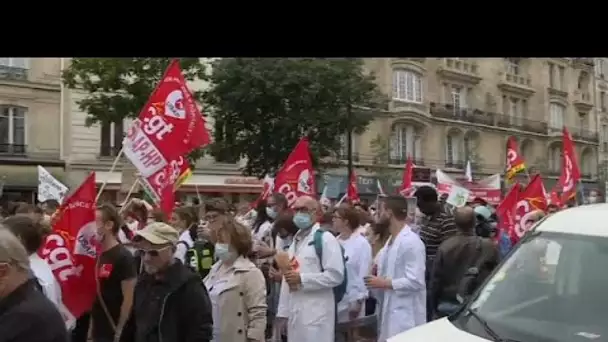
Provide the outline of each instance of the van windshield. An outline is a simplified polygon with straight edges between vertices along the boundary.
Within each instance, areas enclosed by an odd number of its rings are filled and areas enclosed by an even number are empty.
[[[534,232],[524,240],[470,302],[469,309],[474,310],[502,339],[517,341],[567,342],[578,341],[608,341],[608,238],[595,237],[558,233]],[[474,319],[465,310],[453,321],[456,325],[465,330],[485,338],[489,338],[478,320]]]

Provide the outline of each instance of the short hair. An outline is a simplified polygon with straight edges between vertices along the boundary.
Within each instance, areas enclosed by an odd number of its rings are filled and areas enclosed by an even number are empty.
[[[20,203],[19,203],[15,209],[14,215],[15,214],[23,214],[34,213],[35,211],[35,209],[33,205],[26,203],[22,202]]]
[[[209,200],[205,202],[204,208],[205,212],[217,212],[221,214],[226,214],[228,211],[228,204],[225,199],[221,198],[214,198]]]
[[[156,209],[152,211],[151,216],[153,220],[153,221],[167,223],[167,216],[163,211],[159,209]]]
[[[275,192],[270,195],[276,204],[283,208],[287,208],[289,205],[288,206],[288,201],[285,195],[281,193]]]
[[[430,203],[434,203],[438,201],[438,196],[437,191],[433,187],[426,185],[418,188],[414,194],[414,198],[415,196],[418,202]]]
[[[356,202],[358,203],[353,204],[353,207],[359,207],[363,209],[365,211],[369,210],[368,209],[368,205],[366,203],[360,202]]]
[[[47,206],[49,209],[53,210],[53,211],[58,209],[60,205],[60,204],[57,200],[53,199],[49,199],[43,202],[43,204]]]
[[[290,211],[286,211],[279,214],[278,218],[274,221],[273,230],[273,234],[277,234],[280,229],[287,231],[291,235],[293,235],[299,230],[293,221],[293,215]]]
[[[43,232],[43,228],[41,224],[37,222],[29,216],[25,214],[17,214],[6,219],[2,222],[5,227],[9,229],[12,233],[20,239],[26,250],[30,255],[34,253],[39,249],[43,242],[44,233]]]
[[[29,272],[30,268],[29,263],[29,256],[24,246],[14,234],[9,229],[5,228],[0,230],[0,263],[8,263],[15,266],[19,269],[23,271]]]
[[[324,225],[328,224],[331,225],[332,225],[333,221],[333,216],[331,212],[324,212],[319,221],[319,224]]]
[[[101,213],[102,219],[104,222],[112,222],[112,233],[117,235],[122,224],[122,221],[117,209],[113,205],[109,204],[103,204],[99,206],[98,205],[97,210]]]
[[[176,216],[181,220],[185,221],[187,225],[187,227],[191,226],[193,224],[197,223],[197,219],[194,214],[194,210],[189,206],[181,206],[183,207],[179,207],[174,210],[174,215],[178,215]]]
[[[408,215],[408,210],[407,201],[405,197],[393,195],[384,198],[383,201],[385,209],[391,210],[396,219],[401,220],[405,220]]]
[[[357,229],[360,225],[361,218],[359,212],[353,207],[346,205],[342,205],[334,209],[334,213],[337,213],[342,219],[347,221],[350,229],[353,230]]]
[[[217,237],[219,238],[227,236],[229,240],[228,244],[232,246],[239,256],[249,256],[252,251],[252,247],[253,241],[250,229],[247,227],[239,223],[232,217],[225,217],[217,233]]]

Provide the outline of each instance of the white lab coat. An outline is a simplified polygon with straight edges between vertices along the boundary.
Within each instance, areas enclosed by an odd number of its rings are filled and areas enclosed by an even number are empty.
[[[338,305],[338,322],[345,322],[350,320],[349,313],[351,307],[355,305],[357,301],[362,300],[368,297],[368,291],[364,282],[364,277],[369,275],[372,265],[372,251],[371,246],[366,238],[358,232],[354,232],[347,239],[343,240],[338,236],[338,240],[343,247],[347,258],[346,267],[347,265],[347,287],[345,295]],[[365,312],[363,304],[358,317],[362,317]]]
[[[389,338],[422,324],[426,323],[426,295],[425,276],[426,258],[425,247],[419,236],[413,232],[407,224],[393,241],[389,239],[378,255],[378,276],[388,278],[392,280],[393,289],[389,290],[378,291],[376,298],[379,302],[379,335],[378,342],[384,342]]]
[[[300,231],[294,236],[294,240],[287,253],[298,262],[301,281],[301,287],[292,293],[284,279],[282,283],[277,313],[277,317],[288,317],[288,342],[302,342],[306,341],[323,342],[335,342],[335,312],[333,288],[342,283],[344,275],[344,265],[340,245],[336,238],[330,233],[323,233],[323,247],[322,262],[318,258],[313,243],[314,232],[320,228],[317,223],[310,230]],[[320,264],[324,265],[322,273]]]

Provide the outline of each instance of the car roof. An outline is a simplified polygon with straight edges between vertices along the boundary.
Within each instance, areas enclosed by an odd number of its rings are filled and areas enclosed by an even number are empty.
[[[608,237],[608,203],[599,203],[579,206],[560,211],[548,217],[540,222],[535,228],[536,231],[545,232],[553,232],[580,235]]]

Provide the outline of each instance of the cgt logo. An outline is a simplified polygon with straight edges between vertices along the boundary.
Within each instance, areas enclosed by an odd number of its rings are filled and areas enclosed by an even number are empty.
[[[165,103],[165,112],[164,110],[165,115],[182,120],[186,118],[186,111],[184,105],[184,96],[181,90],[173,90],[167,97]]]
[[[568,154],[564,154],[564,162],[565,160],[564,171],[565,178],[564,180],[562,193],[567,193],[571,191],[574,187],[574,183],[572,177],[572,171],[573,167],[571,159],[569,155]]]

